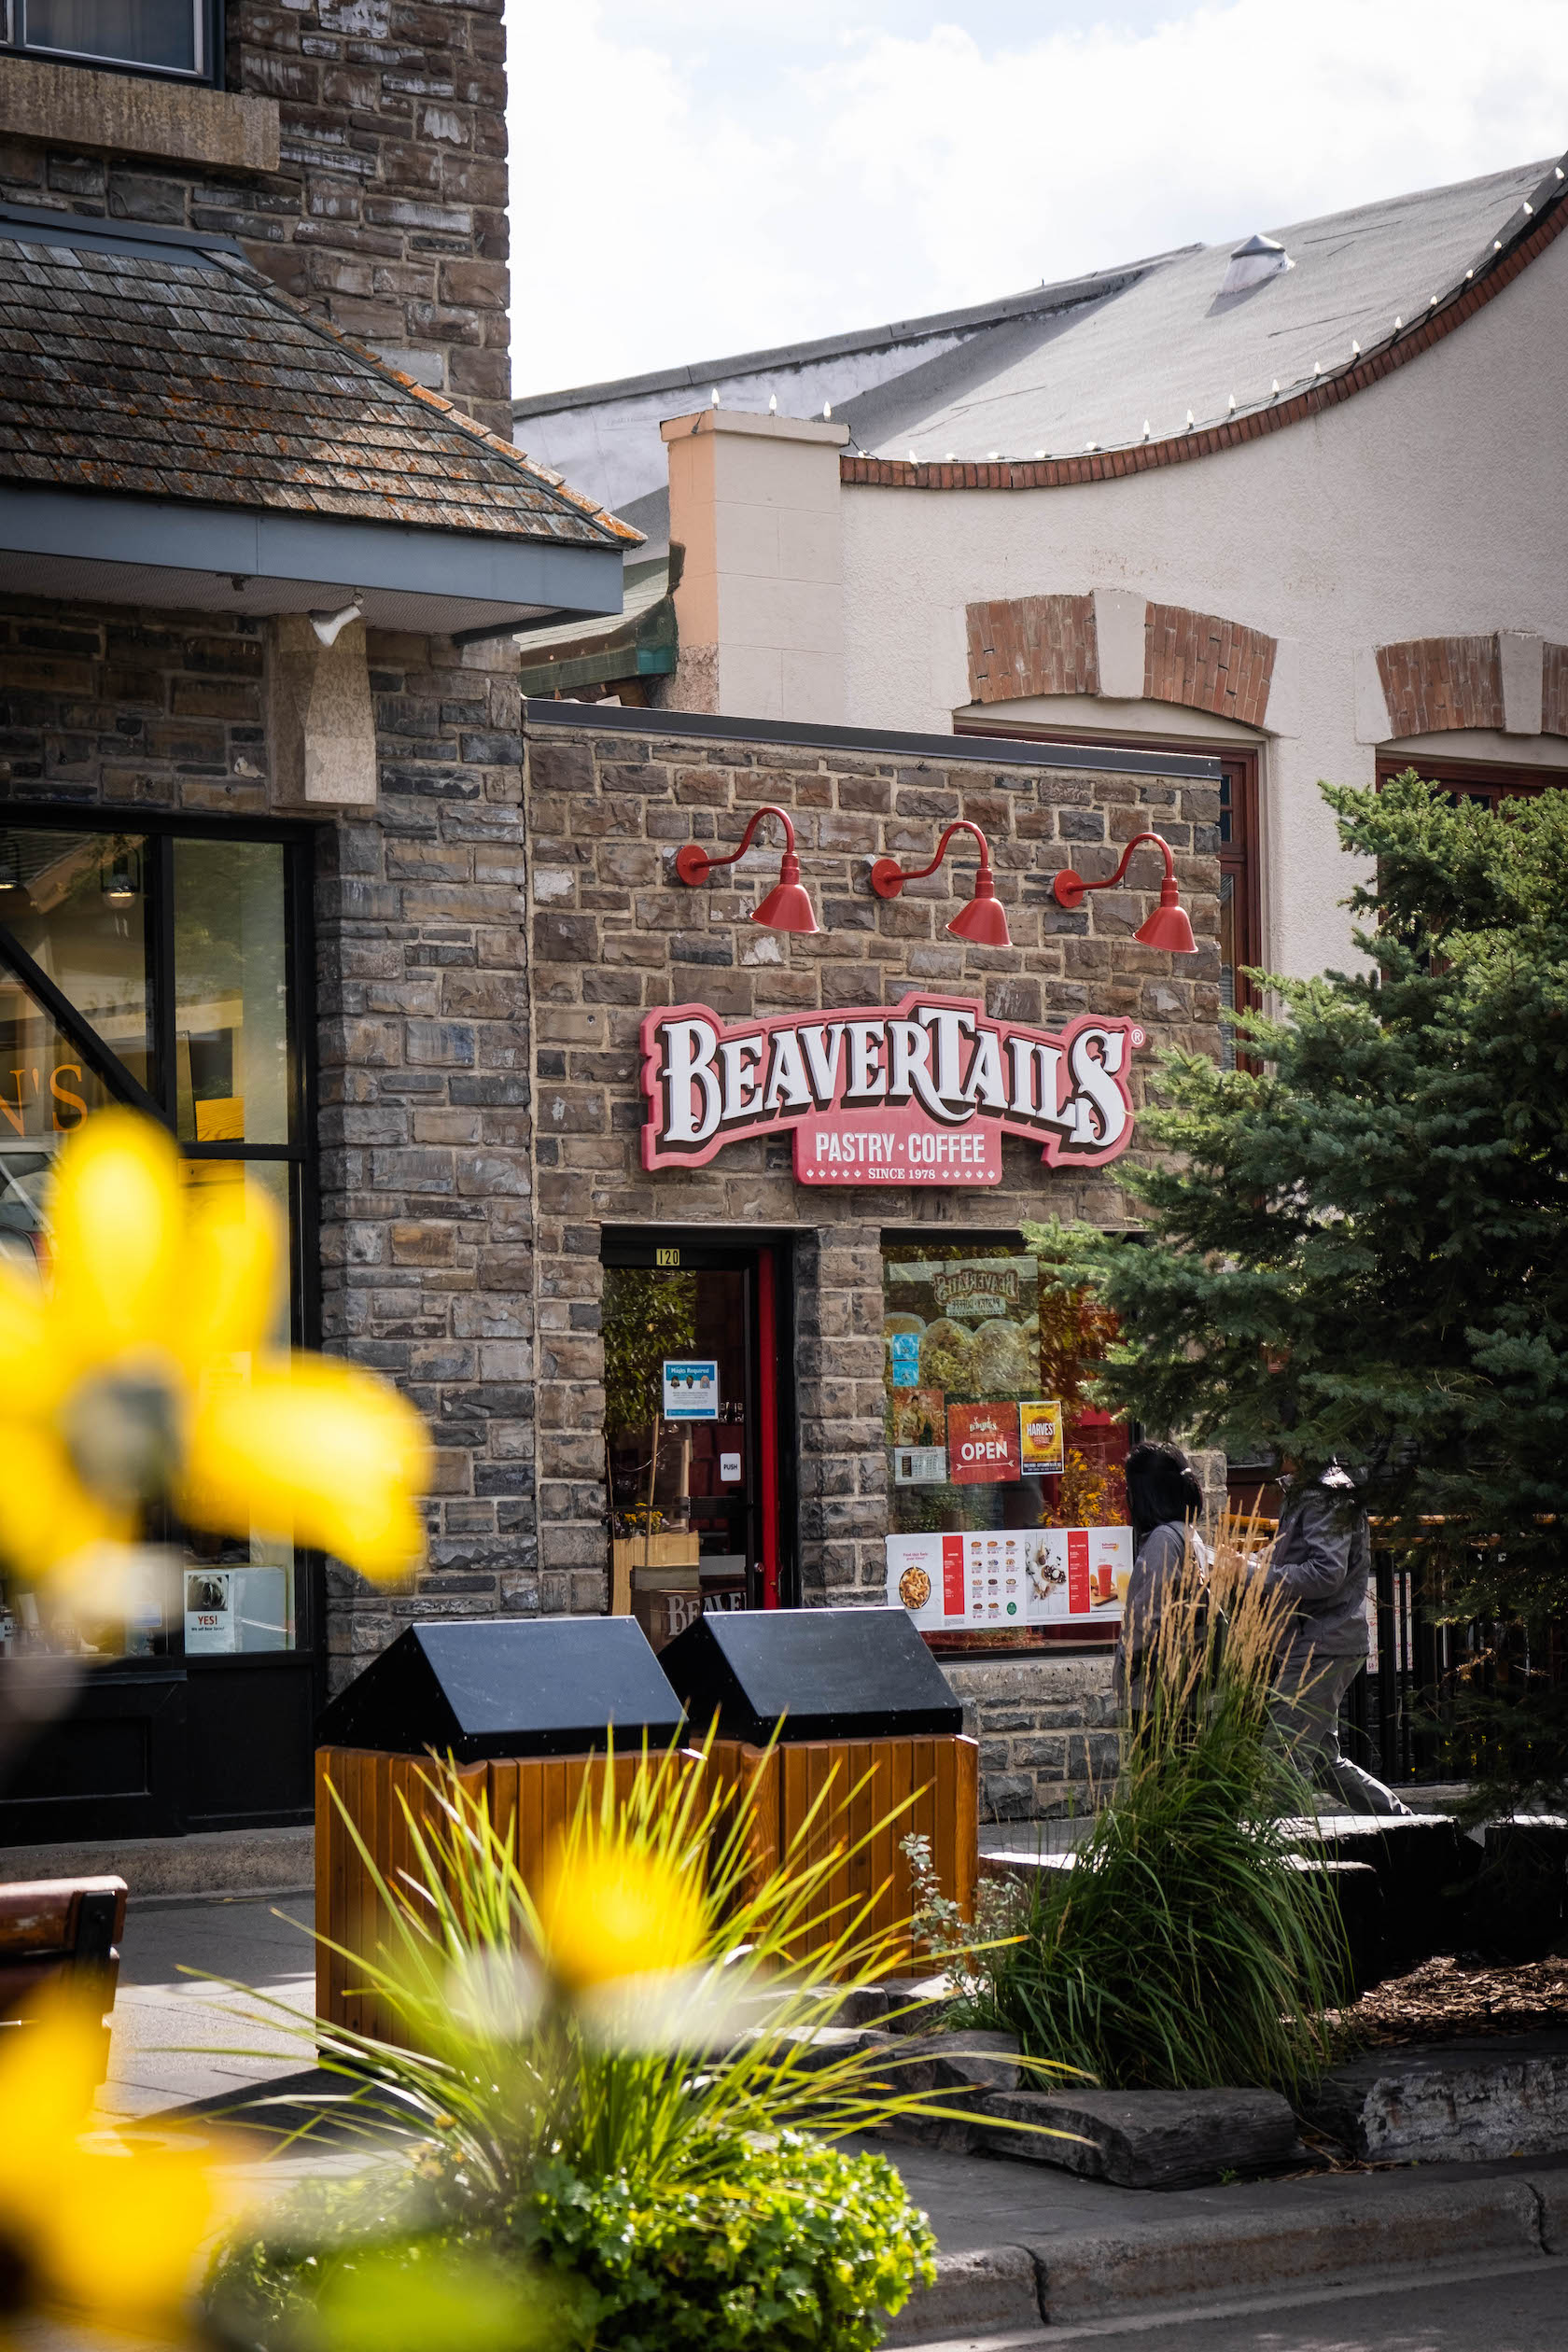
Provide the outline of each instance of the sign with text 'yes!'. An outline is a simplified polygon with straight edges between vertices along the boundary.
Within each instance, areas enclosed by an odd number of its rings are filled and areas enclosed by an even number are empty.
[[[729,1142],[762,1134],[792,1132],[794,1177],[803,1183],[993,1185],[1001,1182],[1001,1135],[1036,1139],[1044,1165],[1094,1167],[1117,1158],[1131,1141],[1134,1120],[1127,1081],[1131,1053],[1147,1042],[1142,1029],[1124,1019],[1081,1015],[1056,1033],[987,1018],[974,1001],[914,992],[893,1006],[728,1024],[706,1005],[686,1004],[651,1010],[641,1025],[642,1088],[649,1103],[641,1156],[648,1170],[704,1165]]]

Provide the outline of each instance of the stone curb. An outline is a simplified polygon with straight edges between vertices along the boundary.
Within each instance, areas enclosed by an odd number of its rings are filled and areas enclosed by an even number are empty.
[[[1252,2197],[1236,2211],[1172,2215],[1118,2229],[1049,2233],[1033,2242],[938,2257],[936,2284],[917,2293],[888,2328],[889,2345],[910,2346],[1140,2314],[1298,2284],[1323,2287],[1352,2283],[1364,2275],[1472,2261],[1568,2253],[1568,2171],[1533,2177],[1473,2178],[1459,2182],[1356,2175],[1281,2187]]]

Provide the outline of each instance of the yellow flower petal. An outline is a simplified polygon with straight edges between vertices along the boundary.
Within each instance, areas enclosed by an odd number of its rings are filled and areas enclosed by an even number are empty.
[[[21,1580],[46,1581],[77,1556],[103,1545],[129,1543],[135,1532],[132,1514],[108,1507],[80,1483],[59,1435],[48,1424],[0,1419],[0,1561]]]
[[[32,2249],[47,2300],[59,2310],[145,2330],[178,2331],[180,2307],[191,2290],[197,2260],[224,2208],[211,2159],[197,2147],[77,2148],[55,2176],[55,2195],[32,2233]]]
[[[123,1354],[165,1350],[171,1341],[184,1218],[178,1152],[171,1137],[155,1123],[117,1108],[91,1116],[63,1147],[56,1162],[47,1213],[53,1253],[54,1278],[49,1321],[53,1338],[77,1369],[107,1363]]]
[[[268,1342],[286,1238],[276,1206],[258,1185],[205,1187],[188,1195],[187,1236],[180,1267],[178,1328],[174,1336],[183,1365],[193,1379],[212,1360],[260,1351]]]
[[[0,1411],[19,1410],[30,1416],[47,1408],[61,1385],[47,1343],[46,1302],[40,1282],[21,1267],[0,1258]]]
[[[69,2160],[92,2106],[103,2070],[105,2029],[89,2004],[58,1995],[39,2005],[27,2023],[9,2028],[0,2040],[0,2215],[29,2217],[53,2194],[49,2184],[62,2163]]]
[[[187,1477],[176,1502],[187,1520],[216,1533],[259,1534],[325,1550],[374,1579],[394,1579],[409,1573],[424,1555],[425,1528],[416,1502],[428,1484],[429,1447],[419,1414],[392,1387],[366,1371],[334,1359],[298,1353],[259,1366],[251,1379],[209,1382],[193,1413]]]
[[[537,1905],[547,1961],[557,1981],[569,1991],[583,1991],[620,1979],[689,1967],[700,1955],[706,1936],[701,1892],[691,1876],[664,1856],[590,1832],[579,1840],[564,1839],[546,1872]]]

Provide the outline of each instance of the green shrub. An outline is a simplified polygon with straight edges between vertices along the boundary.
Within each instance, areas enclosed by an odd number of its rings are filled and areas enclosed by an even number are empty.
[[[658,2197],[638,2190],[624,2177],[587,2183],[563,2168],[546,2168],[516,2220],[521,2237],[546,2274],[565,2274],[573,2283],[580,2342],[619,2352],[868,2352],[882,2337],[881,2313],[901,2309],[914,2286],[932,2278],[933,2239],[889,2162],[879,2155],[853,2155],[791,2134],[769,2149],[753,2149],[743,2173]]]
[[[463,2213],[472,2187],[455,2176],[427,2186],[422,2217],[417,2189],[394,2191],[395,2213],[371,2183],[310,2184],[273,2211],[263,2232],[231,2247],[211,2280],[206,2302],[225,2342],[299,2352],[340,2342],[346,2314],[357,2342],[391,2352],[411,2322],[425,2352],[525,2352],[536,2344],[553,2352],[867,2352],[881,2340],[883,2313],[899,2310],[915,2286],[931,2278],[932,2234],[885,2157],[847,2153],[794,2134],[748,2151],[735,2174],[679,2189],[655,2191],[622,2174],[589,2180],[563,2163],[543,2163],[510,2215]],[[432,2315],[441,2318],[439,2344],[428,2332]]]

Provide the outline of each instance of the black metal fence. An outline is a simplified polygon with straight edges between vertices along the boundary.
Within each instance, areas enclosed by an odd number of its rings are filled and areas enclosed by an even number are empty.
[[[1427,1563],[1420,1554],[1400,1556],[1380,1551],[1374,1554],[1375,1629],[1369,1617],[1367,1665],[1346,1695],[1340,1718],[1346,1753],[1392,1786],[1469,1781],[1479,1769],[1486,1730],[1467,1702],[1474,1695],[1500,1698],[1528,1683],[1558,1685],[1568,1679],[1568,1637],[1561,1626],[1533,1636],[1524,1626],[1487,1621],[1441,1623],[1426,1587]]]

